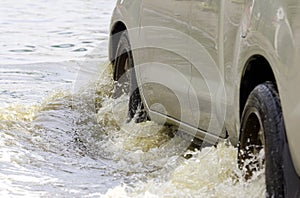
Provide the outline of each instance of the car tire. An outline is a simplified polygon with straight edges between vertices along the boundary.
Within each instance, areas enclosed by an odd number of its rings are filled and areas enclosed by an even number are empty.
[[[246,179],[251,178],[253,172],[259,170],[264,166],[265,168],[266,194],[267,197],[299,197],[299,177],[298,177],[292,162],[287,140],[286,136],[283,116],[279,96],[274,84],[270,82],[266,82],[257,86],[250,94],[246,103],[242,116],[241,123],[240,140],[238,152],[238,157],[239,167],[244,170]],[[262,158],[258,156],[262,154]]]
[[[141,99],[140,92],[138,86],[134,67],[134,63],[130,44],[127,31],[123,31],[125,32],[120,33],[120,39],[116,50],[116,54],[114,64],[114,78],[115,82],[114,91],[114,97],[117,98],[124,94],[129,95],[129,100],[128,117],[127,122],[130,122],[134,118],[137,123],[145,121],[149,118],[148,117]]]

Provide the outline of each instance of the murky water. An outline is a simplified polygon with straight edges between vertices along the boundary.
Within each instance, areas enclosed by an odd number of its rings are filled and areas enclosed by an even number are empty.
[[[199,151],[187,150],[191,143],[172,127],[161,126],[153,122],[139,123],[125,123],[128,99],[124,96],[115,100],[111,96],[113,85],[110,68],[107,62],[107,37],[110,14],[115,2],[110,0],[35,1],[25,0],[20,2],[4,0],[0,3],[0,21],[1,37],[0,70],[0,197],[7,197],[166,197],[265,197],[263,172],[257,173],[251,182],[244,181],[236,164],[237,149],[224,143],[214,147],[207,147]]]
[[[29,0],[0,0],[0,41],[1,39],[0,50],[1,64],[13,64],[17,63],[20,64],[36,62],[54,62],[68,60],[81,60],[90,54],[97,47],[99,50],[100,54],[97,54],[97,58],[106,58],[106,45],[102,51],[100,43],[107,39],[107,36],[111,13],[116,0],[91,0],[87,1],[83,0],[50,0],[39,0],[35,1]]]

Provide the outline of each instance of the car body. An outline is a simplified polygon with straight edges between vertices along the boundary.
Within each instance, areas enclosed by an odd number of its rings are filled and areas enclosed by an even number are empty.
[[[298,121],[300,117],[300,71],[299,67],[300,59],[300,2],[293,0],[278,0],[270,1],[248,0],[188,0],[184,1],[170,0],[118,0],[111,22],[111,36],[109,50],[110,60],[114,63],[119,36],[113,36],[122,31],[128,30],[128,36],[133,48],[132,52],[135,65],[140,65],[135,69],[142,100],[147,110],[155,120],[166,119],[170,123],[180,125],[188,132],[193,134],[197,137],[212,143],[228,137],[233,145],[238,145],[240,137],[241,118],[248,96],[255,87],[261,83],[269,81],[274,83],[279,94],[285,126],[286,135],[289,149],[292,159],[292,163],[299,178],[300,172],[300,134]],[[159,102],[164,108],[156,107]]]

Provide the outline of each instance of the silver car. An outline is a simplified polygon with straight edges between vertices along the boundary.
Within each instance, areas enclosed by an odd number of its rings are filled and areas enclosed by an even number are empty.
[[[246,0],[118,0],[112,17],[109,50],[109,56],[113,66],[115,85],[115,97],[126,91],[130,95],[128,119],[140,122],[149,119],[174,125],[201,140],[214,144],[227,138],[238,148],[238,165],[244,172],[246,180],[252,177],[253,172],[265,167],[267,197],[300,197],[300,131],[300,68],[300,2],[295,0],[276,0],[272,1]]]

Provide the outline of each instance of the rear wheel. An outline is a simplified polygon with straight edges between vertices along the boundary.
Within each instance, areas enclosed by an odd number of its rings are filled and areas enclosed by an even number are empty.
[[[117,47],[115,60],[114,63],[114,78],[115,82],[114,95],[115,98],[119,97],[124,94],[128,94],[129,98],[128,122],[135,118],[135,122],[141,122],[146,121],[148,117],[141,99],[134,68],[134,63],[131,49],[127,33],[127,31],[123,31],[125,32],[121,33],[120,39]]]
[[[242,115],[240,137],[238,160],[240,168],[245,170],[245,175],[246,179],[252,178],[253,172],[265,167],[265,173],[267,197],[295,197],[299,196],[299,179],[293,165],[290,154],[285,131],[285,127],[281,107],[279,96],[273,83],[267,82],[257,86],[250,94],[247,101]]]

